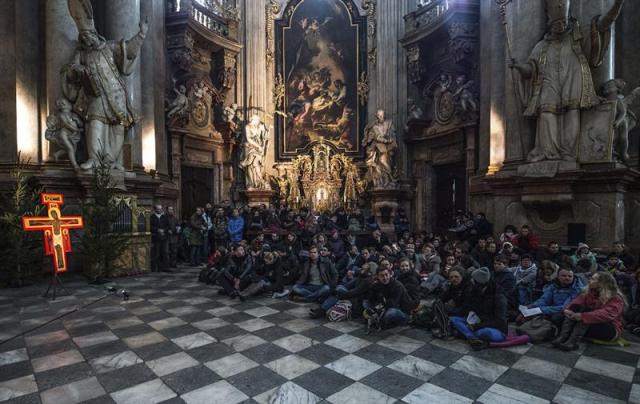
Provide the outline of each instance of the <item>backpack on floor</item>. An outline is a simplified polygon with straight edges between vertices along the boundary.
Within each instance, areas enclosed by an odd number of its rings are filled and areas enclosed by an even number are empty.
[[[336,322],[351,320],[352,305],[351,301],[347,300],[340,300],[330,308],[327,312],[327,317],[329,321]]]
[[[452,330],[450,321],[445,309],[444,303],[440,300],[436,300],[433,305],[433,320],[431,324],[431,330],[433,337],[440,339],[448,338],[452,336]]]
[[[412,311],[410,319],[410,324],[418,327],[425,328],[430,328],[432,324],[434,319],[433,306],[434,301],[432,300],[420,305]]]
[[[210,274],[210,268],[203,268],[199,273],[198,278],[198,282],[204,283],[208,283],[208,279]]]

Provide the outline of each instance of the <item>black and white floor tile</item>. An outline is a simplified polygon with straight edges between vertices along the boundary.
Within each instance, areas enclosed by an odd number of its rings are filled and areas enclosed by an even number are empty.
[[[0,290],[0,342],[33,329],[0,345],[0,402],[57,404],[62,403],[263,403],[422,403],[426,402],[449,403],[640,403],[640,340],[634,339],[631,347],[617,348],[583,345],[578,353],[562,353],[543,345],[474,352],[463,342],[434,340],[427,331],[408,327],[368,334],[360,322],[335,323],[307,318],[308,305],[264,297],[243,302],[217,295],[217,288],[196,283],[197,270],[184,268],[173,274],[156,274],[116,280],[117,288],[127,288],[132,296],[127,302],[99,287],[89,287],[79,279],[66,285],[72,294],[53,301],[40,297],[42,286]]]

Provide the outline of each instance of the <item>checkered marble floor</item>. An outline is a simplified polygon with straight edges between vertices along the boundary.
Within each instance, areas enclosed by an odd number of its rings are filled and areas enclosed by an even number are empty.
[[[578,353],[562,353],[544,346],[524,346],[508,349],[471,352],[464,342],[435,340],[425,331],[408,327],[366,335],[364,326],[358,322],[335,323],[307,318],[308,305],[262,297],[244,303],[217,295],[217,288],[196,283],[197,270],[183,268],[175,274],[156,274],[117,280],[117,287],[130,289],[131,299],[125,302],[115,294],[85,308],[81,307],[109,293],[102,287],[90,287],[78,280],[67,285],[72,294],[52,301],[41,297],[42,286],[0,290],[0,341],[56,319],[43,327],[0,345],[0,402],[29,403],[226,403],[415,403],[583,403],[640,403],[640,340],[634,339],[631,348],[614,348],[583,345]]]

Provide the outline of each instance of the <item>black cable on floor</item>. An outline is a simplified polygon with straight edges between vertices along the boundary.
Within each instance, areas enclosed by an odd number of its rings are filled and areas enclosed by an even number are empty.
[[[110,290],[111,293],[105,295],[95,300],[80,307],[76,307],[76,308],[68,312],[62,314],[40,325],[34,327],[30,329],[0,342],[0,345],[2,345],[13,340],[17,338],[25,335],[31,332],[44,327],[64,317],[76,312],[84,309],[110,296],[115,296],[115,289],[112,291]]]

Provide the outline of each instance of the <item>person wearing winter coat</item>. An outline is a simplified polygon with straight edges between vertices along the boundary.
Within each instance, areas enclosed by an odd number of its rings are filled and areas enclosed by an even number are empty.
[[[515,317],[515,313],[518,305],[517,300],[516,280],[514,275],[507,267],[509,260],[505,255],[499,255],[494,258],[493,266],[494,270],[493,276],[499,289],[503,294],[507,301],[508,310],[511,316]]]
[[[396,279],[401,283],[402,283],[411,298],[417,302],[420,300],[421,294],[420,285],[421,281],[418,274],[413,268],[408,258],[404,257],[399,260],[398,265],[399,269],[399,273]]]
[[[444,304],[448,316],[464,316],[464,303],[465,297],[470,291],[470,283],[467,277],[464,276],[464,269],[455,267],[449,271],[449,286],[446,292],[441,296],[441,300]]]
[[[384,329],[389,329],[394,327],[406,325],[408,323],[410,314],[419,304],[411,298],[403,285],[392,277],[391,271],[385,266],[381,265],[377,268],[376,275],[376,279],[371,288],[369,298],[363,302],[365,309],[375,308],[379,305],[383,306],[384,311],[380,319],[380,326]]]
[[[233,209],[232,213],[232,217],[228,221],[227,230],[229,234],[229,240],[233,243],[238,242],[243,239],[244,228],[245,224],[244,218],[240,215],[238,209]]]
[[[573,272],[567,268],[561,268],[558,272],[557,278],[544,287],[542,296],[528,306],[528,308],[539,308],[545,316],[551,317],[551,320],[557,323],[562,322],[562,310],[573,300],[579,295],[585,286],[579,278],[574,276]]]
[[[216,278],[216,283],[224,288],[220,292],[227,295],[232,298],[239,297],[242,299],[245,297],[239,293],[252,283],[251,275],[254,269],[254,264],[253,259],[246,251],[244,246],[238,244],[235,248],[231,256],[227,261],[225,269],[218,274]]]
[[[312,246],[309,250],[309,260],[305,262],[298,280],[291,291],[303,301],[311,302],[322,301],[336,288],[337,282],[337,273],[332,262],[324,257],[320,257],[318,247]]]
[[[521,305],[527,305],[531,303],[531,296],[536,283],[537,273],[538,272],[537,267],[532,261],[532,256],[528,254],[522,254],[520,261],[520,265],[515,269],[514,274],[516,281],[516,285],[518,297],[518,303]]]
[[[578,339],[583,337],[605,341],[614,341],[621,335],[623,328],[623,314],[626,302],[624,297],[620,290],[614,277],[609,272],[597,272],[591,277],[587,288],[567,305],[563,312],[564,316],[561,330],[557,338],[552,341],[552,346],[565,351],[578,350]]]
[[[474,350],[487,349],[489,342],[501,342],[505,340],[508,329],[507,324],[508,319],[506,299],[497,286],[488,268],[482,267],[473,271],[471,275],[471,288],[465,294],[463,316],[450,317],[451,325],[465,337]]]

